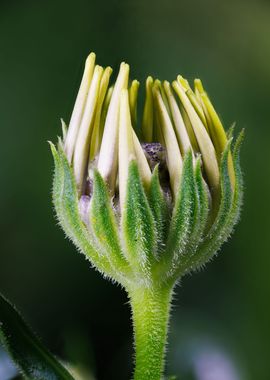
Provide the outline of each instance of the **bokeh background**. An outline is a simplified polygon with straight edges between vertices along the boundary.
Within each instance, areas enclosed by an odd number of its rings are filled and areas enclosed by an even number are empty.
[[[125,293],[119,288],[102,279],[64,236],[56,222],[51,202],[52,160],[46,140],[55,140],[60,131],[60,116],[68,122],[81,77],[85,58],[90,51],[95,51],[100,65],[110,65],[116,69],[123,59],[131,64],[132,77],[143,81],[148,74],[172,80],[179,72],[189,79],[201,77],[227,128],[236,120],[238,132],[243,126],[246,130],[246,137],[242,152],[242,163],[245,174],[245,202],[241,220],[232,239],[224,246],[220,255],[199,274],[186,277],[177,289],[170,329],[167,372],[183,380],[266,380],[270,378],[270,250],[269,216],[270,166],[269,151],[270,129],[270,2],[266,0],[189,1],[137,0],[88,1],[84,0],[64,1],[1,0],[0,5],[0,212],[0,291],[14,303],[52,351],[85,369],[85,379],[91,379],[90,372],[98,380],[131,378],[132,362],[132,335],[129,307]],[[12,369],[3,351],[0,351],[0,380],[12,379]]]

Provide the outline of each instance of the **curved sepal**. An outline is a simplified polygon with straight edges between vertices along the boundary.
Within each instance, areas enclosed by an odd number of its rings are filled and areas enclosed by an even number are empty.
[[[102,252],[104,252],[114,271],[116,280],[117,278],[121,283],[125,282],[130,271],[129,265],[122,252],[122,251],[116,218],[113,209],[107,186],[97,170],[94,172],[93,185],[93,192],[90,207],[90,224],[96,240]]]
[[[98,251],[90,232],[82,221],[80,216],[78,202],[78,194],[73,173],[71,168],[63,151],[59,147],[58,152],[51,142],[50,144],[54,160],[55,168],[53,184],[53,201],[57,217],[61,226],[66,234],[73,242],[79,251],[83,253],[91,262],[103,275],[108,276],[114,279],[114,272],[108,259]]]
[[[243,133],[241,133],[235,145],[233,153],[233,162],[235,173],[235,184],[234,191],[231,187],[228,164],[228,157],[229,155],[231,142],[228,142],[227,146],[222,156],[220,172],[221,170],[221,198],[219,210],[216,219],[203,242],[198,248],[197,251],[185,265],[185,269],[189,271],[194,270],[199,268],[207,262],[215,255],[222,245],[230,236],[239,218],[242,201],[242,195],[243,193],[242,188],[243,180],[239,160],[240,147],[243,137]]]
[[[154,252],[156,252],[156,233],[155,222],[142,184],[137,165],[135,161],[131,161],[129,167],[126,194],[126,198],[124,202],[124,207],[122,211],[121,225],[123,242],[124,242],[126,256],[135,274],[145,282],[151,281],[151,264],[155,259]]]
[[[210,195],[206,183],[203,178],[201,167],[201,158],[198,158],[196,161],[194,173],[195,186],[196,198],[196,206],[194,214],[194,222],[191,234],[190,233],[189,243],[186,249],[186,256],[193,255],[197,248],[202,241],[203,235],[204,234],[208,223],[209,217],[210,205],[209,207],[210,199]]]
[[[159,257],[165,249],[166,240],[168,232],[169,222],[169,206],[167,201],[161,188],[159,178],[159,169],[158,164],[153,171],[148,197],[150,206],[154,217],[156,227],[157,237],[157,250],[158,248],[157,257]]]
[[[170,278],[173,272],[178,268],[181,257],[184,252],[189,241],[189,237],[192,230],[193,222],[195,216],[196,204],[196,196],[194,176],[193,165],[193,159],[191,151],[189,151],[185,155],[181,180],[178,196],[174,207],[170,225],[168,240],[166,246],[166,255],[163,256],[168,268],[167,274]]]
[[[233,207],[233,211],[232,216],[234,220],[234,223],[237,223],[240,217],[241,209],[243,204],[244,186],[243,176],[240,164],[240,151],[244,138],[244,130],[242,130],[239,135],[237,139],[233,148],[233,158],[236,180],[234,192]]]

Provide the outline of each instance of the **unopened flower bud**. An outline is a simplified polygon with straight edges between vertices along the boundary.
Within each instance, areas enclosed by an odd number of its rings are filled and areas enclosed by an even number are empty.
[[[95,64],[95,56],[92,52],[87,59],[82,81],[68,128],[62,120],[63,138],[59,140],[58,148],[51,144],[55,165],[53,200],[60,223],[67,235],[100,272],[128,288],[138,283],[148,287],[153,283],[175,283],[179,277],[204,265],[217,251],[230,234],[239,216],[242,197],[242,178],[239,162],[239,150],[242,134],[232,147],[232,138],[228,139],[220,119],[202,85],[201,81],[196,78],[194,91],[185,78],[179,76],[171,83],[147,77],[145,88],[145,98],[142,117],[137,112],[137,102],[140,83],[136,80],[129,82],[129,65],[122,63],[115,83],[110,85],[111,67],[103,68]]]

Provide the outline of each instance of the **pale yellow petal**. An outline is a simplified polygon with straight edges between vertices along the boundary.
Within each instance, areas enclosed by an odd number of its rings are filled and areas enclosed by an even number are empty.
[[[104,128],[108,110],[112,95],[113,91],[114,85],[111,85],[107,91],[103,105],[101,114],[99,132],[99,147],[101,146],[101,142],[103,137]]]
[[[187,80],[182,77],[183,76],[178,75],[177,78],[177,80],[180,86],[182,86],[182,87],[189,99],[194,108],[202,121],[208,132],[208,127],[206,119],[201,105],[196,96],[192,90]]]
[[[153,82],[153,78],[149,76],[146,81],[146,94],[144,108],[143,112],[142,127],[142,131],[143,141],[146,142],[152,142],[153,140],[153,127],[154,123],[153,104],[153,97],[152,90]]]
[[[162,132],[165,144],[167,157],[167,164],[170,177],[171,186],[174,197],[176,197],[179,190],[180,181],[181,177],[183,163],[182,158],[173,126],[165,105],[158,85],[154,85],[153,90],[154,97],[156,108],[159,118]]]
[[[74,173],[78,188],[79,192],[82,190],[83,183],[89,156],[89,149],[91,134],[93,126],[99,91],[100,84],[103,72],[103,68],[100,66],[96,66],[94,72],[93,77],[88,94],[87,98],[84,112],[75,146],[74,151],[73,161],[73,165]]]
[[[122,63],[120,69],[113,91],[107,114],[104,129],[101,145],[98,163],[98,169],[103,178],[107,181],[112,192],[114,191],[116,179],[118,162],[118,149],[119,127],[119,115],[120,101],[122,89],[127,89],[128,84],[129,70],[129,65]]]
[[[126,197],[126,193],[128,176],[129,165],[131,161],[135,159],[135,152],[133,138],[133,132],[131,124],[131,118],[129,104],[129,98],[127,89],[123,89],[121,92],[119,126],[119,187],[120,207],[122,211],[123,209]]]
[[[95,59],[96,57],[94,53],[91,53],[86,60],[84,72],[83,76],[74,107],[71,117],[67,134],[65,141],[65,151],[69,162],[71,162],[78,133],[84,110],[87,98],[88,93],[93,75],[95,63]]]
[[[104,71],[101,81],[100,86],[98,98],[97,109],[96,108],[95,118],[92,135],[91,137],[90,152],[90,162],[94,159],[98,152],[100,147],[99,132],[102,109],[109,82],[112,71],[111,67],[107,67]]]
[[[179,103],[179,108],[185,125],[193,151],[195,152],[193,153],[199,153],[200,151],[195,134],[188,115],[185,109],[181,103]]]
[[[99,66],[96,66],[94,72],[93,77],[88,94],[84,112],[75,146],[73,159],[73,163],[74,173],[79,192],[82,190],[83,183],[87,165],[89,156],[89,148],[91,135],[97,103],[100,84],[103,72],[103,68]]]
[[[187,151],[191,149],[192,151],[192,147],[181,113],[175,98],[172,91],[169,81],[165,81],[164,84],[164,88],[168,101],[169,106],[170,108],[172,117],[174,124],[175,131],[182,155],[184,155]]]
[[[208,122],[211,136],[217,153],[218,161],[220,161],[222,153],[223,153],[228,142],[227,136],[221,121],[210,100],[207,94],[204,90],[201,82],[198,78],[194,82],[197,89],[201,98],[201,100],[204,106],[204,111],[207,117]],[[228,157],[228,161],[229,173],[231,182],[233,189],[235,186],[235,174],[231,152],[230,152]]]
[[[133,127],[136,127],[137,123],[137,101],[139,88],[140,84],[137,80],[133,80],[129,89],[129,100],[131,116],[131,120]]]
[[[190,101],[181,85],[176,81],[173,82],[173,87],[185,109],[190,120],[202,155],[203,162],[209,185],[214,192],[219,188],[219,169],[214,146],[206,130],[204,125]]]
[[[133,131],[133,140],[136,157],[141,178],[143,184],[147,191],[149,189],[151,181],[152,173],[145,155],[140,143],[140,142],[134,130]]]

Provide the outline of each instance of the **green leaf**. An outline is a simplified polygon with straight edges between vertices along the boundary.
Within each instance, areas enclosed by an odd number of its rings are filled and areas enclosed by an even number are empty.
[[[60,364],[52,354],[48,351],[25,323],[20,315],[10,303],[0,294],[0,340],[9,353],[11,357],[27,379],[36,380],[74,380],[70,373]]]

